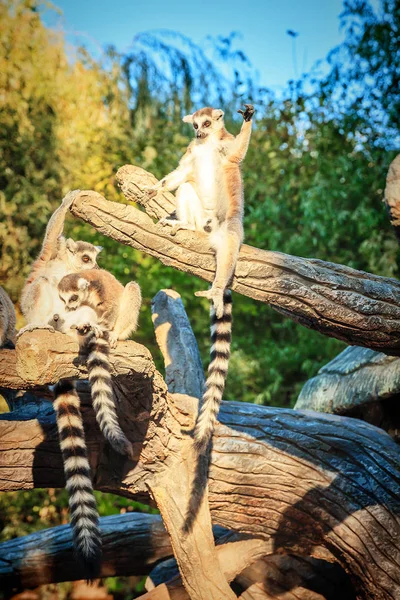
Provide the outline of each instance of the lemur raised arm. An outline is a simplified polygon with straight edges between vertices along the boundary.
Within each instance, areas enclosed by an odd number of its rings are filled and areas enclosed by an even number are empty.
[[[65,239],[62,235],[66,214],[80,190],[76,190],[68,193],[63,200],[60,206],[54,213],[48,223],[41,251],[33,266],[22,291],[20,305],[28,324],[19,331],[18,335],[39,328],[54,330],[52,319],[53,314],[58,312],[59,298],[57,287],[58,283],[65,274],[90,269],[97,268],[96,258],[102,247],[85,242]]]
[[[97,421],[104,436],[117,452],[133,457],[133,451],[132,446],[120,427],[116,412],[111,381],[111,369],[108,356],[110,346],[114,348],[118,340],[125,340],[136,330],[141,302],[141,293],[139,285],[134,282],[128,283],[124,288],[112,274],[104,270],[97,269],[66,275],[60,282],[58,286],[60,298],[67,313],[86,306],[94,310],[96,314],[96,324],[88,335],[86,344],[88,353],[87,365],[89,382],[91,387],[92,401]]]
[[[240,165],[246,154],[250,140],[254,107],[247,103],[244,110],[239,110],[244,119],[241,130],[236,138],[225,129],[222,110],[207,107],[183,118],[184,122],[192,123],[196,137],[190,144],[178,167],[148,191],[153,195],[159,190],[176,190],[176,219],[163,218],[160,223],[172,226],[172,233],[181,228],[192,230],[203,230],[210,234],[210,243],[216,254],[216,272],[212,286],[207,292],[196,292],[196,296],[205,296],[211,300],[211,357],[203,400],[194,433],[195,444],[199,452],[205,453],[214,429],[224,389],[229,364],[232,325],[231,294],[227,289],[234,273],[241,244],[243,240],[243,187]]]

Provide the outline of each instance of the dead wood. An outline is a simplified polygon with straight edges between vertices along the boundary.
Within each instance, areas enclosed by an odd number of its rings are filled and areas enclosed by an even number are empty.
[[[390,434],[396,441],[400,441],[400,359],[367,349],[355,346],[347,348],[318,371],[317,375],[306,382],[299,395],[295,408],[299,410],[312,410],[355,417],[382,428]]]
[[[191,326],[179,294],[173,290],[161,290],[154,298],[152,302],[152,316],[157,342],[164,358],[165,372],[165,379],[168,389],[171,393],[183,393],[198,398],[202,396],[205,378],[199,351]]]
[[[71,530],[70,526],[64,525],[11,540],[0,545],[0,588],[4,591],[18,590],[37,587],[44,584],[83,579],[85,575],[81,565],[74,562]],[[150,571],[156,563],[172,554],[170,540],[159,515],[151,515],[136,513],[129,513],[122,515],[114,515],[100,519],[103,545],[103,559],[101,569],[101,577],[120,575],[135,575],[142,576]],[[74,569],[70,567],[74,563]]]
[[[232,289],[245,295],[268,304],[283,314],[304,325],[327,335],[341,339],[352,345],[360,345],[394,355],[400,355],[400,283],[396,280],[358,271],[342,265],[266,251],[244,245],[241,250]],[[205,234],[181,231],[174,236],[170,235],[169,228],[156,225],[147,214],[131,206],[106,201],[100,194],[92,191],[82,191],[77,197],[71,209],[74,215],[84,219],[103,234],[158,258],[162,263],[197,276],[209,282],[213,279],[215,266],[214,257]],[[117,179],[128,199],[143,204],[151,217],[160,217],[170,212],[173,206],[173,195],[159,193],[155,200],[148,201],[142,191],[142,187],[155,181],[152,175],[137,167],[125,166],[117,174]]]
[[[340,564],[348,574],[359,598],[389,599],[395,597],[400,585],[400,493],[399,448],[385,433],[364,423],[351,419],[229,402],[224,403],[214,437],[210,468],[208,498],[213,522],[250,536],[249,542],[262,544],[262,555],[282,553],[307,556]],[[150,502],[155,498],[161,506],[162,515],[174,519],[170,488],[179,483],[179,474],[182,470],[181,491],[190,472],[190,439],[185,432],[193,427],[197,404],[189,396],[168,393],[164,381],[156,371],[147,350],[132,341],[119,344],[113,356],[114,381],[121,423],[137,451],[137,461],[133,463],[120,457],[105,445],[100,435],[84,390],[82,396],[86,431],[95,488]],[[46,413],[26,422],[20,414],[6,413],[0,422],[0,490],[31,489],[35,487],[63,487],[64,480],[53,414]],[[25,385],[54,383],[59,375],[86,377],[85,367],[76,358],[72,343],[59,334],[38,332],[25,334],[11,353],[17,366],[21,364],[20,352],[33,355]],[[191,544],[179,529],[179,518],[172,533],[173,548],[176,554],[189,549]],[[192,598],[199,597],[191,586],[196,579],[189,568],[184,579]],[[187,568],[182,553],[179,559],[182,572]]]

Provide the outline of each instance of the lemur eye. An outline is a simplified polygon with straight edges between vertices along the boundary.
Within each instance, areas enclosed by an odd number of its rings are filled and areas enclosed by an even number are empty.
[[[86,263],[89,262],[90,258],[88,255],[83,255],[82,257],[82,261]]]
[[[205,121],[207,122],[204,122],[203,126],[205,127],[209,127],[211,124],[211,122],[209,121]]]
[[[198,129],[198,125],[196,122],[194,125],[194,129],[198,130],[196,129]]]
[[[78,296],[79,295],[75,294],[71,296],[70,300],[73,302],[78,300]]]

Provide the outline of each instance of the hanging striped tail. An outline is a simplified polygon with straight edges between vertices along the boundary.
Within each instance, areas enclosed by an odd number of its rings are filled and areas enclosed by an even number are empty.
[[[70,521],[73,532],[74,547],[77,558],[83,562],[87,579],[91,580],[99,576],[101,561],[101,536],[98,521],[98,513],[92,485],[81,413],[79,397],[72,382],[65,380],[58,383],[54,388],[55,399],[54,404],[60,444],[63,459],[66,485],[69,497]]]
[[[109,360],[109,335],[107,331],[102,331],[100,336],[96,327],[97,331],[91,330],[86,337],[86,348],[88,352],[87,366],[93,406],[100,429],[105,438],[117,452],[133,458],[133,450],[132,445],[123,432],[119,424],[115,406],[111,377],[111,368]]]
[[[225,290],[224,295],[224,309],[222,317],[218,319],[215,314],[214,308],[212,304],[210,312],[211,318],[211,338],[210,363],[208,369],[208,374],[205,386],[205,391],[203,395],[201,408],[196,423],[194,433],[194,443],[197,450],[201,455],[206,452],[216,424],[225,385],[228,369],[230,353],[232,326],[232,298],[230,290]]]

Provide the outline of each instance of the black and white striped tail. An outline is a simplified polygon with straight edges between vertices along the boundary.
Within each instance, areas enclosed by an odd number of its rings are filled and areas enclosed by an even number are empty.
[[[225,290],[224,295],[224,310],[221,318],[217,318],[214,309],[213,305],[211,305],[210,316],[211,314],[211,338],[210,363],[208,369],[208,374],[205,386],[205,391],[203,395],[201,408],[196,423],[194,433],[194,443],[198,452],[202,454],[206,452],[216,424],[225,385],[228,369],[230,354],[232,323],[232,298],[230,290]]]
[[[102,336],[97,336],[94,331],[90,331],[86,338],[86,346],[88,353],[87,366],[93,406],[100,429],[105,438],[117,452],[132,457],[133,453],[132,445],[123,432],[119,424],[116,411],[111,379],[111,368],[109,360],[109,336],[107,331],[102,332]]]
[[[66,485],[69,497],[70,521],[73,532],[74,547],[78,560],[83,562],[87,579],[93,579],[99,575],[101,562],[101,537],[98,522],[98,513],[93,490],[80,407],[80,400],[72,382],[65,380],[58,383],[54,389],[55,399],[54,403],[61,450],[63,459]]]

